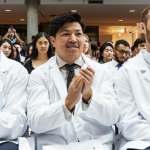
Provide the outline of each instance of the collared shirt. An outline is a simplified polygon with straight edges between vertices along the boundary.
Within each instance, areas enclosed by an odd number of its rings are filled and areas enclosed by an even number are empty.
[[[68,71],[62,67],[66,64],[69,64],[63,60],[56,54],[56,61],[61,73],[63,78],[67,88],[67,83]],[[81,69],[84,64],[84,61],[81,55],[74,63],[74,64],[78,64],[76,65],[80,66],[74,69],[75,73],[75,74],[79,74],[79,73]],[[66,120],[69,121],[71,120],[72,114],[68,109],[65,104],[65,100],[63,104],[62,107],[63,105],[63,109],[65,116]],[[84,110],[86,110],[88,108],[91,101],[90,99],[88,103],[88,104],[83,103],[83,105],[82,105]]]
[[[150,69],[150,54],[146,49],[142,49],[141,51],[144,59],[146,62],[149,69]]]

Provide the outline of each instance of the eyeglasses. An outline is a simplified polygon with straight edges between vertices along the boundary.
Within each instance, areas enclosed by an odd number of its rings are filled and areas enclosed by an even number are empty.
[[[130,52],[122,50],[121,48],[121,50],[115,49],[115,50],[119,51],[119,53],[123,55],[125,52],[126,56],[130,57],[128,56],[130,56]]]

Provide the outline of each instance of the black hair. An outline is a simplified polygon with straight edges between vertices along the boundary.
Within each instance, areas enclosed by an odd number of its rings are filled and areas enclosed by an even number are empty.
[[[134,51],[135,47],[133,45],[131,48],[131,51]]]
[[[0,41],[0,46],[4,43],[6,42],[10,44],[9,45],[11,46],[11,52],[8,58],[13,59],[13,46],[10,40],[6,39],[4,39]]]
[[[30,47],[34,46],[32,44],[28,46],[27,49],[27,55],[25,59],[25,61],[29,58],[31,57],[29,53],[29,51]]]
[[[102,61],[103,61],[103,55],[102,57],[103,52],[107,46],[110,46],[113,50],[113,45],[111,43],[107,43],[107,42],[103,44],[102,44],[100,48],[100,53],[99,62]]]
[[[18,42],[13,43],[13,47],[15,45],[20,45],[20,46],[22,45]]]
[[[117,41],[116,41],[115,45],[115,49],[117,49],[120,44],[121,44],[130,48],[130,46],[128,42],[124,40],[119,40]]]
[[[38,51],[36,47],[36,43],[38,39],[44,36],[49,42],[49,48],[47,52],[48,59],[49,58],[53,56],[54,56],[53,48],[49,37],[48,34],[44,33],[46,32],[41,32],[39,33],[35,36],[35,38],[33,44],[32,54],[31,55],[30,59],[32,60],[36,58],[37,58],[38,54]]]
[[[17,60],[16,61],[21,63],[20,56],[18,48],[14,46],[16,50],[17,54],[17,57],[13,60]]]
[[[134,43],[134,47],[137,48],[139,44],[146,43],[145,39],[143,38],[139,38],[137,39],[136,39]]]
[[[81,19],[81,15],[75,12],[70,12],[68,13],[64,13],[53,18],[50,24],[49,31],[50,35],[54,37],[56,37],[56,34],[61,27],[66,23],[70,22],[71,23],[76,22],[80,24],[83,32],[84,32],[85,28],[85,24],[84,23]]]
[[[32,40],[35,39],[36,36],[34,34],[32,37]]]

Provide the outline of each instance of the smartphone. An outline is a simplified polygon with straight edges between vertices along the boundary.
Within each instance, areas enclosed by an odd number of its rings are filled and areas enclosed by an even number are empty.
[[[12,32],[13,30],[13,25],[10,25],[10,28]]]

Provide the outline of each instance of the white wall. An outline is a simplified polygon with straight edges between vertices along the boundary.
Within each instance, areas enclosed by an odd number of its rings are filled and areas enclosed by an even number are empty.
[[[99,35],[99,40],[101,43],[102,44],[106,42],[106,41],[111,42],[112,40],[112,35]]]
[[[121,33],[121,36],[118,35],[118,33],[116,33],[112,35],[113,46],[114,44],[115,46],[116,41],[119,40],[123,39],[127,41],[129,41],[127,42],[131,45],[129,46],[132,46],[132,33]]]

